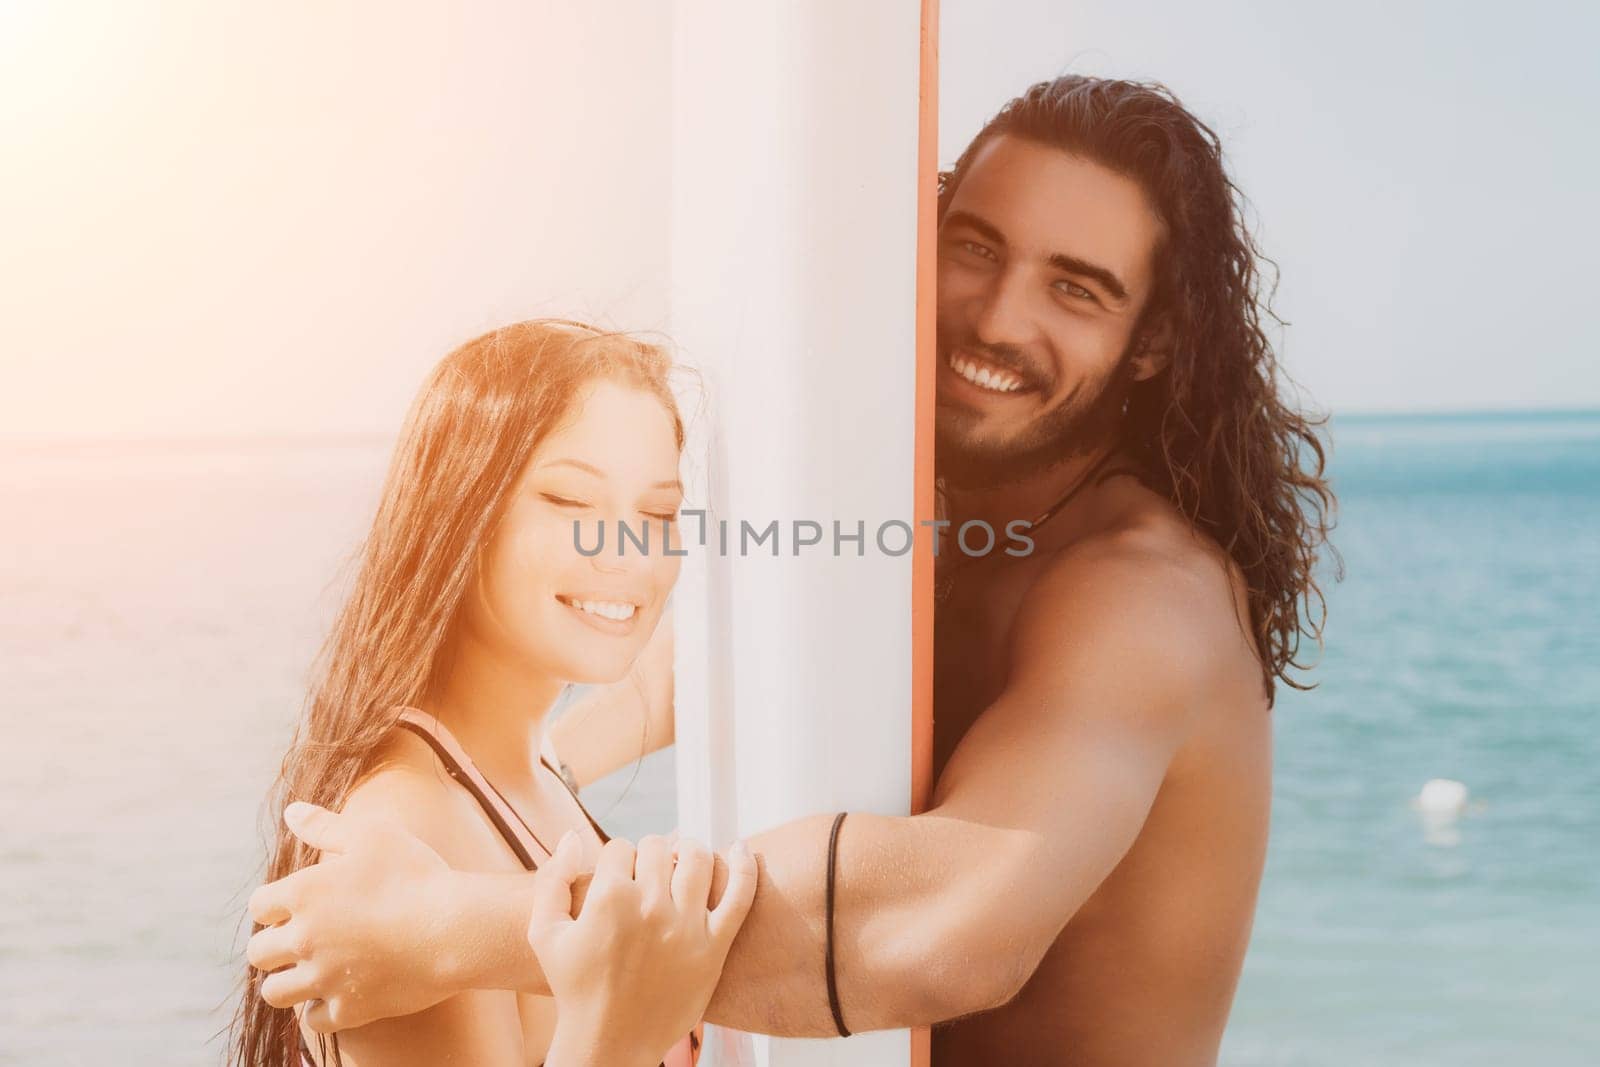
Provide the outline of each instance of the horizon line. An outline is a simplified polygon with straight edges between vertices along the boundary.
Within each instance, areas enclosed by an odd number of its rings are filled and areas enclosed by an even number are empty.
[[[243,447],[290,446],[360,446],[390,442],[399,435],[396,430],[374,430],[225,433],[210,432],[184,433],[48,433],[0,433],[0,448],[28,447],[125,445],[166,447],[223,446]],[[1343,420],[1376,421],[1391,419],[1436,420],[1442,421],[1481,418],[1580,417],[1600,416],[1600,406],[1587,407],[1419,409],[1364,409],[1324,412],[1331,423]]]

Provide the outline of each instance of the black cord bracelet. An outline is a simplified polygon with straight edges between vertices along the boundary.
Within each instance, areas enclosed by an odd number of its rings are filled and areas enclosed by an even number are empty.
[[[825,957],[826,987],[829,1005],[838,1034],[843,1038],[851,1035],[845,1025],[837,992],[834,941],[835,887],[839,831],[847,813],[840,811],[833,821],[829,836],[827,859],[827,879],[825,895]]]

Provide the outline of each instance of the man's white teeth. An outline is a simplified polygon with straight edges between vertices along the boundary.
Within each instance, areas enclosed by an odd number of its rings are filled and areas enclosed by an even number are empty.
[[[632,617],[637,609],[633,603],[573,600],[569,599],[567,603],[587,613],[618,621],[624,621]]]
[[[1020,378],[1009,372],[981,367],[976,363],[961,356],[953,354],[948,361],[953,370],[968,381],[983,388],[1002,393],[1016,391],[1023,386]]]

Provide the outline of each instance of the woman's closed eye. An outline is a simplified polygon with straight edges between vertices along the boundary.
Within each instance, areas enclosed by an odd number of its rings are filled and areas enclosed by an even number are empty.
[[[545,500],[555,506],[568,509],[579,510],[589,510],[594,506],[585,501],[573,498],[565,497],[552,493],[544,492],[539,495]],[[677,520],[679,516],[677,508],[655,510],[641,509],[639,514],[648,518],[668,522],[672,522]]]

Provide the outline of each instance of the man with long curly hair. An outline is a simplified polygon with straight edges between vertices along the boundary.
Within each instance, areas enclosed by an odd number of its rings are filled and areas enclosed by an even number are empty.
[[[945,547],[936,569],[935,804],[917,817],[816,816],[753,838],[763,882],[707,1015],[711,1021],[758,1032],[811,1036],[935,1023],[935,1064],[1197,1064],[1214,1062],[1246,949],[1266,844],[1270,790],[1270,709],[1277,682],[1293,686],[1300,638],[1320,638],[1321,598],[1313,572],[1333,508],[1314,425],[1281,397],[1256,249],[1216,136],[1161,86],[1071,76],[1030,87],[984,127],[940,185],[937,463],[946,529],[1028,520],[1033,552],[972,557]],[[537,963],[517,932],[527,913],[527,886],[483,876],[409,873],[376,857],[307,872],[294,893],[263,889],[262,909],[302,921],[293,900],[322,902],[305,913],[303,975],[268,993],[288,1002],[321,997],[312,1019],[322,1029],[355,1025],[486,984],[541,990]],[[345,847],[357,836],[323,812],[298,826],[311,844]],[[378,1003],[368,994],[378,974],[410,977],[405,1003]]]

